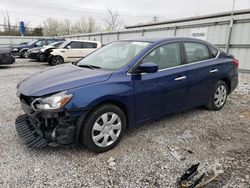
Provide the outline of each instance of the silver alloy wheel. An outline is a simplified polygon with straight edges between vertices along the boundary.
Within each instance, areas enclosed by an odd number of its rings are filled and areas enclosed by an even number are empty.
[[[214,99],[216,107],[221,108],[219,107],[223,106],[226,100],[227,96],[227,90],[225,86],[224,85],[220,85],[217,89],[215,93]]]
[[[95,122],[92,131],[92,139],[95,144],[100,147],[106,147],[111,145],[116,141],[120,134],[122,129],[122,123],[120,117],[116,114],[112,112],[102,114]]]
[[[39,58],[42,63],[45,59],[45,55],[44,54],[40,54]]]
[[[63,63],[62,58],[59,56],[55,56],[54,59],[53,65],[54,63],[54,65],[58,65]]]
[[[26,50],[24,53],[24,57],[27,58],[28,58],[28,52]]]

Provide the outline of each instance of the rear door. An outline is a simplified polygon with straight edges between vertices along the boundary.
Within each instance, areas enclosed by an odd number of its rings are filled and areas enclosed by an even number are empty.
[[[141,74],[139,78],[134,79],[135,100],[135,104],[136,116],[137,122],[141,122],[150,118],[155,117],[184,108],[186,104],[187,81],[186,80],[186,67],[181,65],[183,64],[182,57],[181,47],[179,42],[175,42],[173,43],[168,43],[159,47],[154,50],[143,59],[141,63],[152,62],[158,64],[159,68],[159,72],[148,74]]]
[[[197,42],[187,41],[183,42],[184,50],[186,54],[187,72],[188,83],[187,106],[189,107],[193,107],[202,105],[207,104],[208,101],[215,83],[216,83],[219,70],[216,57],[217,53],[213,55],[210,51],[209,47],[205,44]]]
[[[81,53],[82,51],[82,56],[85,57],[92,52],[96,50],[97,46],[97,43],[91,42],[82,42],[82,48]]]

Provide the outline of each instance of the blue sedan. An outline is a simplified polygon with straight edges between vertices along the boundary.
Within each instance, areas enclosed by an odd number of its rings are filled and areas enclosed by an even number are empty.
[[[239,61],[232,56],[204,41],[190,38],[167,38],[163,39],[147,39],[118,41],[109,44],[89,55],[77,63],[62,65],[50,68],[27,78],[17,85],[17,94],[20,99],[21,105],[25,115],[19,116],[16,120],[16,131],[28,147],[40,147],[60,145],[75,145],[80,142],[89,150],[97,153],[106,151],[117,145],[126,129],[134,127],[143,122],[163,116],[170,113],[199,106],[204,106],[211,110],[220,110],[225,104],[228,96],[236,87],[238,83],[238,71]]]

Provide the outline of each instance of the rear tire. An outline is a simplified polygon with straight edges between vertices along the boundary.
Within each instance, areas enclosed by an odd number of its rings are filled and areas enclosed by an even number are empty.
[[[27,50],[23,50],[20,54],[20,58],[27,58]]]
[[[116,106],[111,104],[106,104],[101,106],[100,106],[93,111],[86,119],[86,120],[82,126],[81,134],[81,138],[79,139],[83,142],[82,143],[88,150],[93,152],[98,153],[104,152],[111,149],[117,145],[121,139],[126,127],[126,119],[124,114],[122,110]]]
[[[210,110],[217,111],[221,109],[222,109],[226,102],[228,93],[228,87],[226,83],[223,81],[221,80],[217,82],[215,86],[211,97],[207,105],[206,104],[206,108]]]
[[[64,63],[64,59],[60,56],[53,56],[51,59],[50,65],[54,66],[59,65]]]

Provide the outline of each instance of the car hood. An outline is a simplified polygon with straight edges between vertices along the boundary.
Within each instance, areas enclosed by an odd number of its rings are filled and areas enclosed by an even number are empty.
[[[0,47],[0,54],[3,54],[10,53],[10,48],[6,48],[2,47],[1,49]]]
[[[12,46],[12,49],[16,48],[20,49],[29,47],[29,45],[15,45],[17,46]]]
[[[112,72],[108,71],[98,70],[93,70],[85,68],[81,68],[71,64],[62,65],[47,69],[43,71],[33,75],[27,78],[17,85],[17,89],[18,87],[18,92],[26,96],[30,96],[37,97],[62,91],[67,90],[74,88],[101,82],[108,80]]]
[[[28,50],[30,52],[35,51],[39,51],[39,50],[43,48],[41,47],[34,47],[36,48],[32,48]]]

